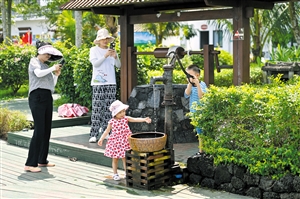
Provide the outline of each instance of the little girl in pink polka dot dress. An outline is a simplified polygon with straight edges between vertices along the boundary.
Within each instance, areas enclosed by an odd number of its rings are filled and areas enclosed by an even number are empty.
[[[151,119],[149,117],[143,118],[135,118],[124,115],[129,106],[124,104],[121,101],[117,100],[111,104],[110,109],[113,118],[108,122],[108,125],[105,131],[102,135],[98,142],[98,146],[102,146],[103,141],[110,131],[112,131],[107,141],[104,155],[108,157],[112,158],[112,166],[114,174],[113,177],[114,180],[120,180],[120,178],[117,171],[118,163],[119,158],[123,158],[122,159],[124,170],[126,167],[125,152],[130,149],[128,138],[132,132],[129,127],[128,122],[144,122],[151,123]]]

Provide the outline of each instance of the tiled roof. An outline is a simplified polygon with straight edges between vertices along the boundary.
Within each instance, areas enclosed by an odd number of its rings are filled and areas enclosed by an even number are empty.
[[[63,9],[88,9],[93,7],[110,6],[117,6],[129,4],[147,3],[156,2],[160,2],[165,0],[72,0],[67,3],[61,6],[60,8]]]

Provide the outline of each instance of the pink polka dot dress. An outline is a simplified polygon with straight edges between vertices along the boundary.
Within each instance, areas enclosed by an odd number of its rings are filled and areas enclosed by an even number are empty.
[[[125,152],[130,149],[130,147],[128,139],[129,135],[132,133],[129,127],[128,123],[128,119],[125,115],[125,117],[121,119],[116,119],[112,118],[108,123],[111,124],[112,128],[111,133],[106,144],[105,152],[104,155],[111,158],[124,158],[125,156]]]

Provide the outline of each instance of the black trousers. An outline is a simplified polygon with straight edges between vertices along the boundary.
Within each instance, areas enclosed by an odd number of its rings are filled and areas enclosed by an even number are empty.
[[[28,156],[25,166],[31,166],[36,167],[40,164],[47,164],[48,162],[47,158],[49,149],[49,143],[51,132],[52,119],[53,109],[53,100],[51,91],[46,89],[36,89],[30,93],[29,98],[29,107],[30,107],[34,122],[34,131],[31,140],[29,148]]]

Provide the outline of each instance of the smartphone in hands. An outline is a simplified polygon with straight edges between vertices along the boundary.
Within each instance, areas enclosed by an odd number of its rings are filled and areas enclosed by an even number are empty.
[[[109,48],[113,50],[115,50],[115,43],[113,41],[111,44],[110,42],[110,47]]]
[[[60,68],[61,66],[62,68],[65,63],[65,60],[62,58],[58,64],[61,64]]]

